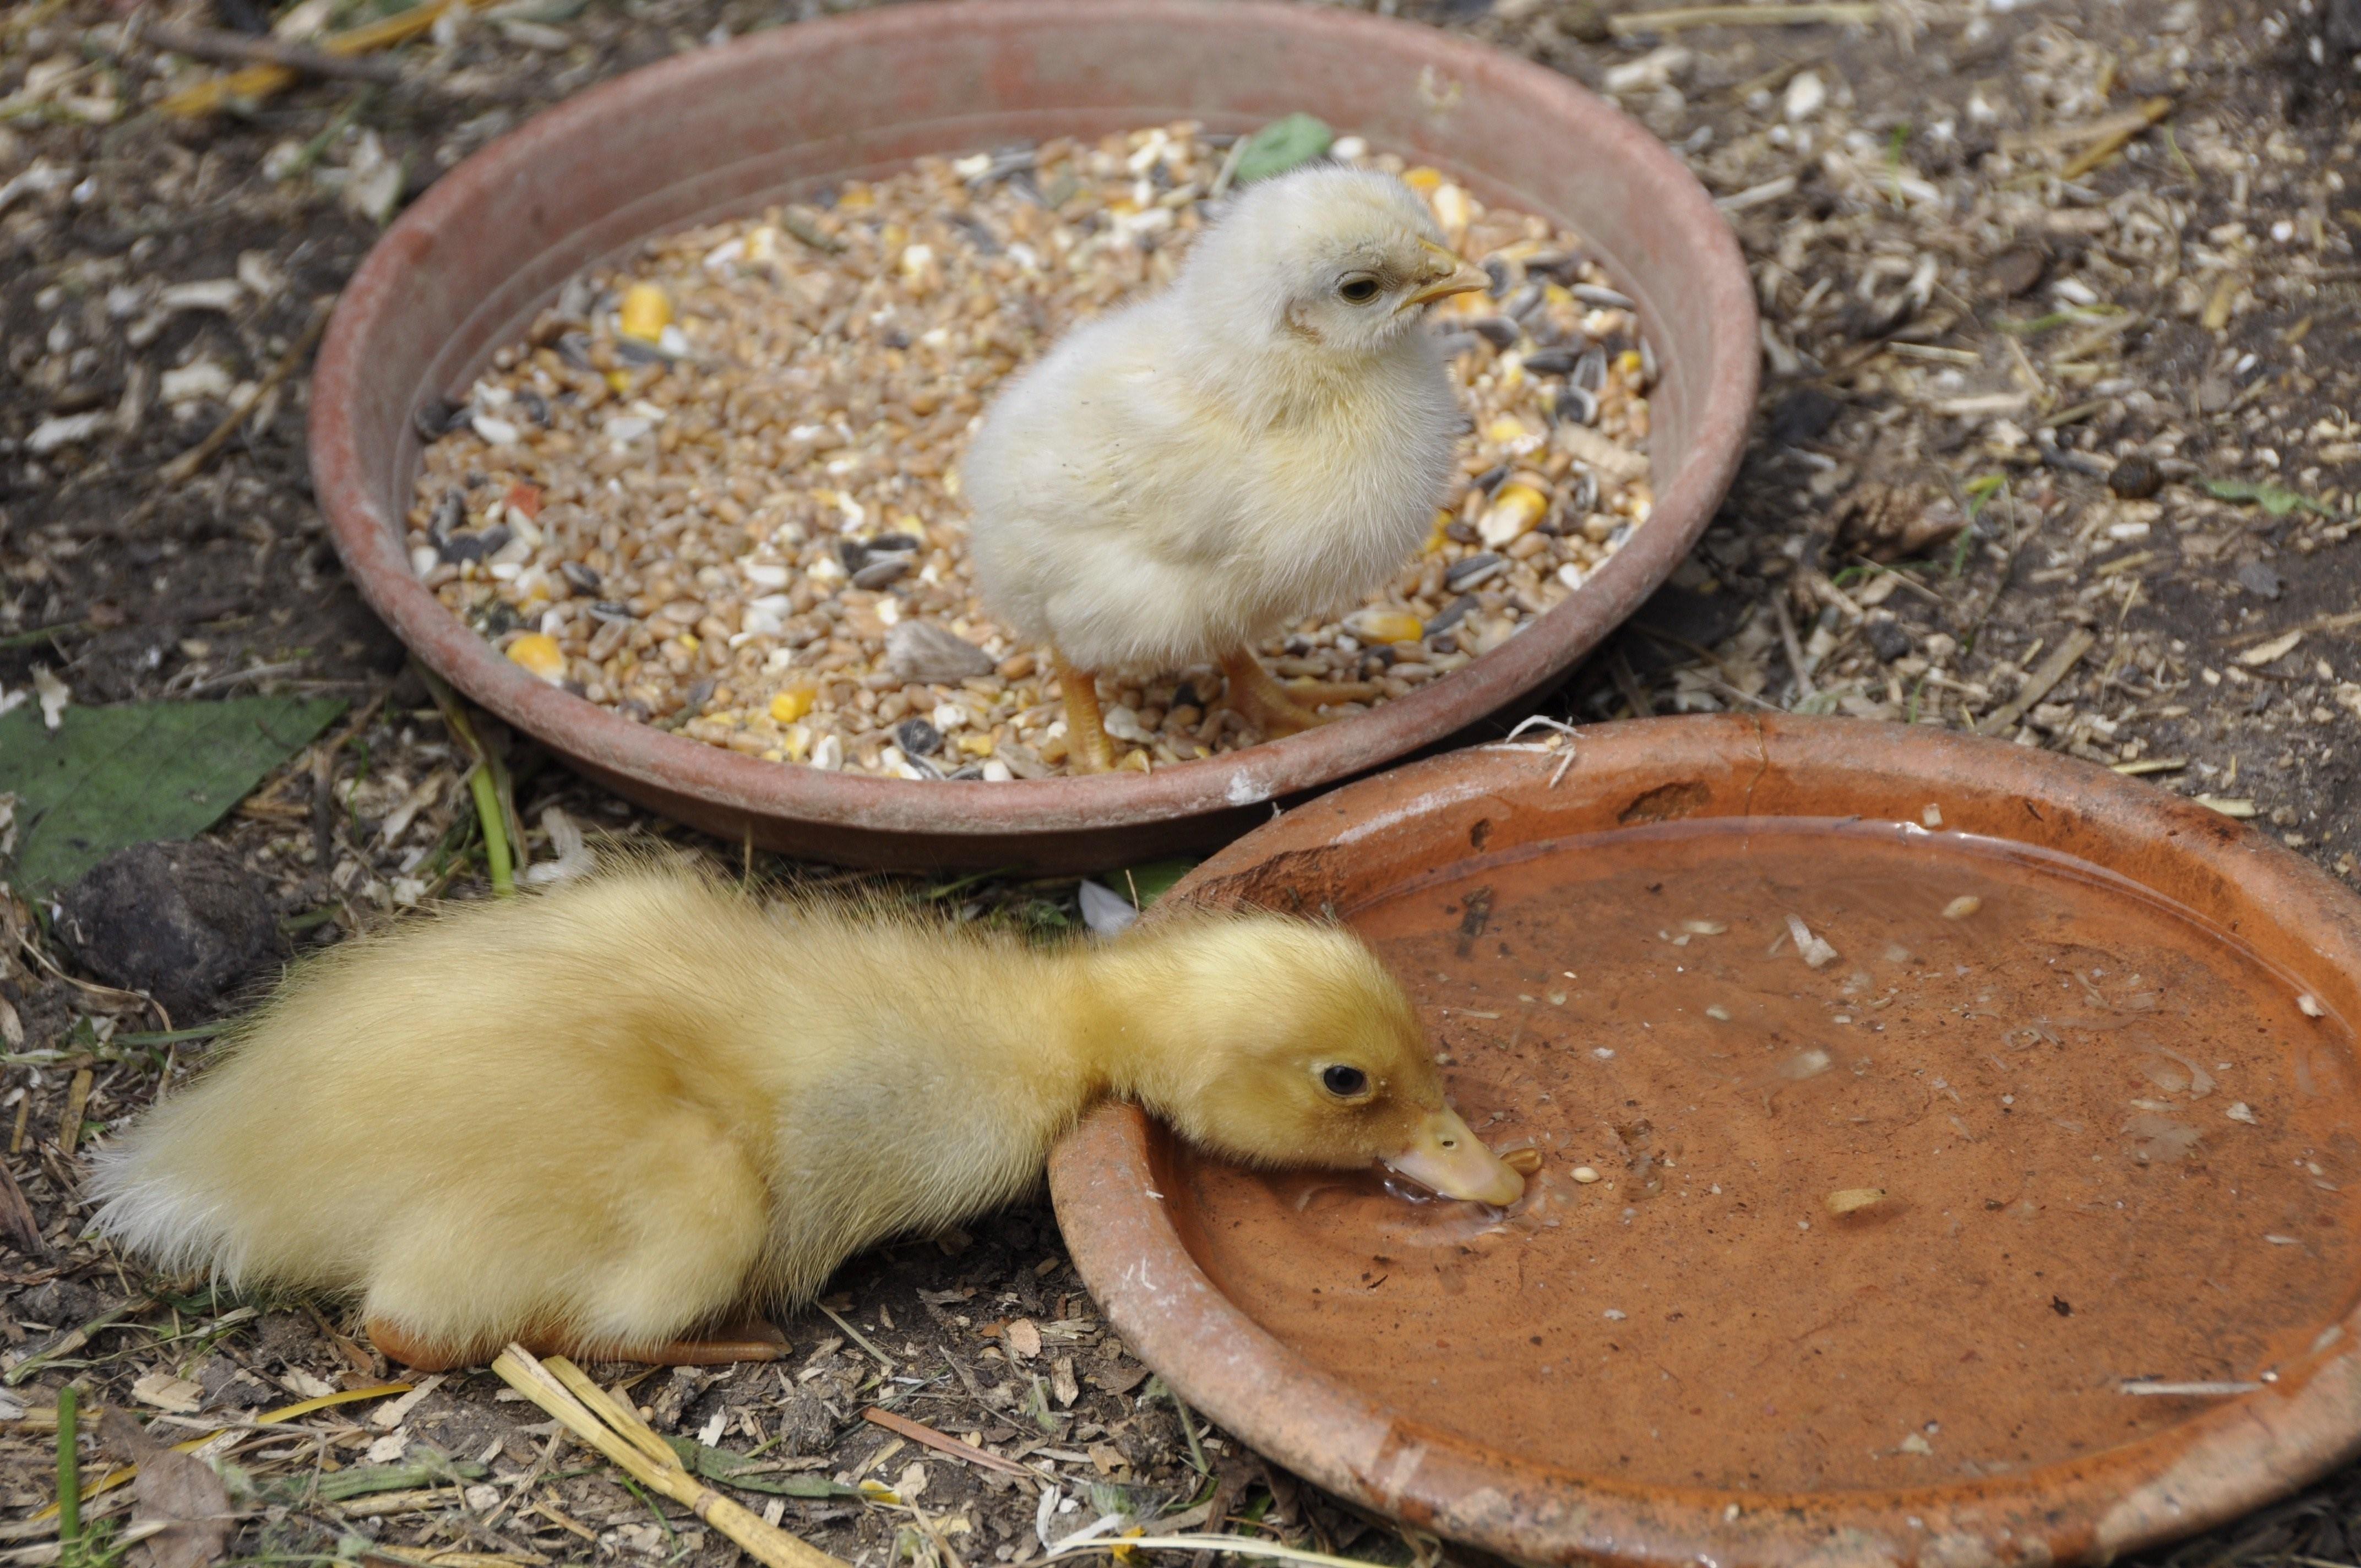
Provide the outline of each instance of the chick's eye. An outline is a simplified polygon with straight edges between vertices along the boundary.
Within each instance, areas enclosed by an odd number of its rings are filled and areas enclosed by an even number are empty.
[[[1341,298],[1351,303],[1366,303],[1375,299],[1379,291],[1379,286],[1376,279],[1366,277],[1355,277],[1340,284],[1338,291]]]
[[[1334,1096],[1349,1099],[1356,1097],[1367,1091],[1368,1079],[1367,1073],[1359,1068],[1344,1065],[1330,1065],[1322,1069],[1321,1078],[1323,1088]]]

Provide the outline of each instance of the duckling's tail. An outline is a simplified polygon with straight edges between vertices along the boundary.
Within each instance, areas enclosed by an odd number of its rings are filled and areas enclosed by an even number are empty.
[[[240,1208],[227,1184],[218,1179],[225,1155],[218,1147],[223,1093],[214,1084],[203,1082],[157,1106],[139,1124],[106,1146],[92,1151],[86,1191],[100,1203],[94,1217],[95,1229],[160,1272],[204,1275],[233,1287],[252,1272],[253,1235],[238,1220]]]

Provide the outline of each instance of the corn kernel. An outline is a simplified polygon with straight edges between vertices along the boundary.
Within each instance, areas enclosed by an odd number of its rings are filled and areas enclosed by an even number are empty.
[[[685,631],[679,634],[678,641],[683,648],[691,652],[697,652],[702,645],[701,641],[693,633]]]
[[[1344,623],[1345,629],[1367,645],[1416,642],[1423,634],[1423,623],[1419,618],[1403,610],[1389,609],[1364,609],[1348,617]]]
[[[566,669],[565,657],[555,637],[543,633],[531,633],[517,639],[507,650],[507,656],[514,663],[543,680],[554,684],[563,679]]]
[[[631,389],[631,383],[628,373],[620,369],[614,369],[606,372],[603,378],[614,392],[620,395],[626,393]]]
[[[1432,202],[1437,220],[1447,235],[1456,236],[1465,230],[1472,221],[1473,214],[1471,201],[1465,190],[1455,184],[1444,184],[1433,193]]]
[[[768,711],[772,718],[781,724],[791,724],[802,718],[811,711],[816,700],[816,690],[809,686],[792,686],[780,691],[770,699]]]
[[[1547,496],[1529,484],[1512,481],[1502,486],[1478,524],[1479,538],[1488,548],[1499,548],[1531,532],[1546,513],[1549,503]]]
[[[620,330],[623,336],[649,342],[656,340],[672,319],[672,304],[662,289],[653,284],[642,282],[631,286],[625,293],[620,311]]]
[[[1644,363],[1642,355],[1635,350],[1627,350],[1616,358],[1615,367],[1620,373],[1628,377],[1636,376],[1642,371]]]
[[[994,740],[989,733],[972,733],[958,738],[956,744],[961,751],[971,756],[981,758],[988,756],[994,751]]]
[[[1515,415],[1504,414],[1491,421],[1485,432],[1487,440],[1499,445],[1510,445],[1525,438],[1530,433],[1525,425]]]
[[[1430,533],[1422,553],[1431,556],[1441,552],[1449,542],[1448,527],[1455,520],[1455,513],[1449,509],[1438,509]]]
[[[1444,176],[1433,167],[1420,166],[1408,170],[1402,176],[1403,182],[1422,194],[1430,194],[1444,183]]]

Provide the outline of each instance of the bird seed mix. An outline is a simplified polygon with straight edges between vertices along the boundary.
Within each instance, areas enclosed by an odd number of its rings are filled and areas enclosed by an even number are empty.
[[[1065,771],[1065,727],[1046,650],[1019,645],[987,616],[972,584],[957,464],[997,384],[1080,321],[1167,284],[1221,196],[1232,142],[1184,124],[917,165],[875,184],[851,181],[813,203],[650,239],[618,270],[577,280],[457,404],[421,411],[427,447],[409,521],[412,566],[443,603],[531,673],[630,718],[767,761],[912,778],[1035,778]],[[1648,390],[1654,363],[1631,310],[1572,234],[1523,213],[1487,209],[1455,183],[1344,138],[1331,156],[1398,173],[1426,198],[1452,245],[1492,275],[1492,290],[1442,302],[1430,317],[1469,414],[1457,488],[1420,556],[1341,622],[1304,621],[1258,651],[1278,677],[1371,682],[1387,698],[1405,696],[1500,644],[1582,584],[1650,515]],[[1101,678],[1119,766],[1143,771],[1255,743],[1260,737],[1220,701],[1219,674],[1201,668]]]

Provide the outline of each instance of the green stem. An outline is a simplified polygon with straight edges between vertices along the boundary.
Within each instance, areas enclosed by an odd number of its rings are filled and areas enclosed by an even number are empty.
[[[489,878],[495,894],[505,896],[514,894],[512,862],[501,804],[489,767],[480,762],[468,777],[485,843]]]
[[[1173,1406],[1190,1450],[1192,1465],[1202,1476],[1211,1476],[1212,1472],[1191,1409],[1175,1390],[1172,1394]]]
[[[79,1541],[82,1532],[78,1454],[78,1393],[70,1383],[60,1388],[57,1404],[57,1471],[59,1536],[61,1545]]]

